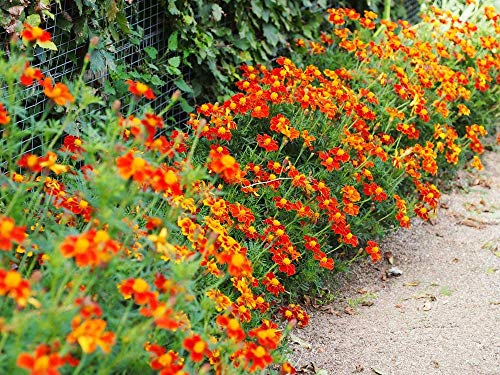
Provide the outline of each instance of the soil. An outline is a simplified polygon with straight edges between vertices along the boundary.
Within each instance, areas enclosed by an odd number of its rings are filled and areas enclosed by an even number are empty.
[[[500,375],[500,154],[498,150],[485,156],[485,170],[477,173],[465,172],[457,175],[457,183],[452,191],[443,196],[437,218],[429,222],[414,221],[411,230],[400,230],[384,240],[380,247],[388,257],[375,265],[366,260],[351,268],[351,274],[337,285],[338,296],[331,304],[308,310],[311,316],[310,325],[302,330],[296,330],[290,338],[292,350],[290,361],[301,374],[368,374],[391,375],[443,374]],[[388,276],[392,267],[395,275],[402,270],[401,276]]]

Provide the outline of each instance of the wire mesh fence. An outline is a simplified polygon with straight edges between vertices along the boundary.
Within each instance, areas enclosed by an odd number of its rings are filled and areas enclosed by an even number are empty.
[[[137,0],[130,4],[126,3],[124,11],[132,34],[128,35],[124,33],[118,41],[105,40],[97,52],[104,51],[102,55],[96,57],[103,61],[96,70],[92,66],[84,75],[86,84],[96,89],[96,93],[103,96],[104,100],[109,99],[105,87],[112,87],[109,82],[114,68],[118,66],[125,67],[128,72],[139,69],[145,64],[147,48],[154,48],[157,54],[165,59],[170,58],[167,48],[168,32],[165,26],[165,10],[157,0]],[[51,11],[54,15],[54,19],[49,19],[41,26],[51,33],[53,42],[57,45],[58,51],[45,50],[38,47],[34,48],[32,66],[41,69],[44,75],[58,82],[68,80],[81,72],[83,60],[88,49],[88,40],[80,40],[71,27],[80,15],[75,1],[61,1],[60,5],[54,5]],[[33,125],[41,118],[49,103],[40,85],[24,88],[22,106],[26,115],[18,117],[17,125],[25,129]],[[159,71],[155,74],[159,83],[153,87],[157,97],[147,103],[154,109],[159,111],[170,102],[172,95],[177,88],[174,82],[175,78]],[[179,127],[186,121],[187,115],[178,102],[166,113],[170,127]],[[18,153],[36,152],[42,145],[41,140],[34,134],[26,138],[20,148]],[[190,71],[185,68],[181,70],[185,80],[189,80]],[[94,114],[103,108],[92,106]],[[127,105],[120,109],[126,114]],[[94,121],[100,120],[96,115]],[[123,104],[129,100],[122,100]]]

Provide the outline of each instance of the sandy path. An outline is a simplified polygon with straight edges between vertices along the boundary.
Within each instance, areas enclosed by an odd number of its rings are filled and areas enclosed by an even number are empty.
[[[386,261],[374,266],[366,262],[354,268],[352,277],[341,290],[341,295],[327,311],[312,310],[311,324],[308,328],[295,332],[299,342],[294,344],[291,362],[304,374],[381,374],[386,375],[441,374],[500,375],[500,152],[487,154],[486,169],[478,175],[460,178],[464,188],[444,196],[436,225],[416,223],[410,231],[401,231],[384,241],[383,251],[391,251],[394,256],[394,264],[404,272],[402,276],[390,278],[384,281],[380,278],[391,265]]]

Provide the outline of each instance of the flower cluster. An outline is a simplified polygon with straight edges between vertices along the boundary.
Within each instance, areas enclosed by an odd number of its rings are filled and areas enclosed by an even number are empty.
[[[438,210],[441,195],[435,179],[440,171],[455,168],[468,156],[473,167],[481,169],[482,138],[488,133],[488,112],[484,107],[499,80],[498,44],[490,31],[499,32],[499,17],[492,8],[483,7],[481,27],[436,8],[415,28],[404,22],[378,21],[376,13],[340,8],[327,11],[333,30],[323,30],[318,40],[296,42],[301,64],[295,64],[292,58],[278,57],[274,66],[244,65],[236,93],[221,103],[203,103],[191,115],[184,130],[170,128],[167,120],[149,106],[140,107],[140,98],[155,99],[154,91],[142,82],[126,81],[133,100],[126,116],[116,108],[97,117],[88,106],[90,91],[82,92],[83,80],[67,86],[53,81],[23,59],[0,60],[0,72],[15,83],[6,96],[0,92],[1,156],[0,279],[2,354],[7,359],[0,364],[1,373],[17,373],[20,368],[34,374],[74,371],[148,373],[187,375],[192,373],[241,374],[262,372],[273,364],[281,364],[280,374],[296,373],[281,351],[288,331],[309,325],[309,313],[296,303],[298,296],[336,266],[364,254],[375,262],[383,259],[383,250],[375,240],[388,226],[410,227],[412,216],[427,220]],[[13,99],[25,85],[41,92],[55,104],[32,128],[17,122],[25,116]],[[41,28],[27,25],[21,35],[25,43],[50,43],[50,35]],[[25,135],[33,133],[37,138],[28,152]]]

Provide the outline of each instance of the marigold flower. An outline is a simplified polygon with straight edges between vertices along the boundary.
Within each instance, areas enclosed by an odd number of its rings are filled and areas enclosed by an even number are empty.
[[[64,137],[63,144],[61,147],[61,151],[76,154],[73,156],[77,156],[85,151],[86,150],[82,147],[83,143],[82,139],[78,137],[72,135],[68,135]]]
[[[41,83],[43,79],[44,78],[42,73],[39,69],[31,67],[29,63],[30,62],[27,62],[20,78],[20,81],[24,86],[28,86],[32,85],[35,80],[39,83]]]
[[[112,254],[116,254],[120,249],[120,244],[111,239],[108,233],[103,230],[98,230],[92,229],[79,235],[73,235],[66,237],[59,247],[60,250],[64,257],[70,258],[70,257],[74,258],[79,267],[90,266],[95,267],[110,261]]]
[[[243,341],[246,335],[240,324],[239,320],[235,318],[230,318],[225,315],[221,315],[216,318],[216,323],[225,328],[227,336],[237,342]]]
[[[0,125],[5,125],[9,123],[10,121],[10,117],[7,112],[7,111],[2,103],[0,103]]]
[[[298,322],[300,328],[307,326],[309,323],[309,315],[299,306],[295,304],[289,304],[289,305],[281,307],[279,311],[282,317],[286,320],[290,322],[294,321],[294,320]]]
[[[242,351],[242,355],[245,361],[244,368],[248,369],[249,372],[253,372],[259,369],[264,369],[273,362],[272,356],[269,353],[263,346],[256,344],[252,342],[245,343],[245,347]]]
[[[146,350],[154,355],[150,363],[151,369],[158,371],[160,375],[187,375],[186,371],[182,371],[184,364],[183,358],[180,357],[179,354],[172,350],[167,351],[166,349],[158,345],[147,345]]]
[[[190,356],[194,362],[198,362],[202,361],[205,355],[210,356],[210,351],[207,344],[202,339],[199,335],[195,334],[191,336],[184,339],[183,343],[183,347],[191,353]]]
[[[365,251],[370,255],[373,262],[375,262],[381,259],[381,253],[377,243],[374,241],[369,240],[367,243]]]
[[[73,318],[71,325],[72,327],[72,332],[66,336],[66,341],[70,344],[78,342],[84,353],[93,353],[99,346],[103,351],[105,353],[110,353],[111,349],[115,342],[115,334],[109,331],[105,331],[107,323],[101,319],[90,319],[84,320],[80,315]]]
[[[61,83],[52,84],[52,80],[49,76],[43,80],[42,85],[44,89],[43,91],[46,96],[51,99],[57,104],[62,106],[68,103],[74,103],[74,98],[65,84]]]
[[[260,135],[257,135],[257,142],[259,146],[269,152],[276,151],[279,149],[278,143],[272,138],[268,135],[266,134],[262,135],[258,134]]]
[[[143,96],[147,99],[151,100],[156,98],[155,94],[154,93],[150,87],[145,84],[140,82],[136,82],[131,80],[127,80],[126,82],[129,86],[129,91],[134,95],[139,98]]]
[[[35,41],[42,42],[46,42],[51,40],[51,34],[45,30],[37,26],[32,26],[26,23],[23,26],[24,28],[21,34],[23,41],[31,42]]]
[[[29,281],[22,278],[22,277],[16,270],[6,271],[0,268],[0,296],[7,296],[15,300],[17,304],[21,307],[25,307],[31,294],[30,285]]]
[[[220,153],[215,150],[211,150],[209,156],[210,160],[209,167],[212,171],[220,175],[226,182],[230,183],[238,179],[241,174],[239,167],[239,165],[236,161],[236,159],[227,153]]]
[[[260,326],[249,331],[249,336],[257,339],[258,343],[264,347],[269,350],[273,350],[277,348],[282,336],[281,332],[278,328],[277,324],[267,319],[263,319]]]
[[[0,250],[9,251],[12,249],[12,244],[15,243],[20,244],[26,239],[27,235],[26,231],[26,226],[20,226],[16,227],[14,219],[4,216],[0,216]]]
[[[16,362],[18,367],[30,371],[30,375],[60,375],[59,368],[66,364],[66,359],[56,352],[53,352],[49,346],[45,344],[40,344],[36,349],[33,355],[29,353],[24,352],[19,355]]]

